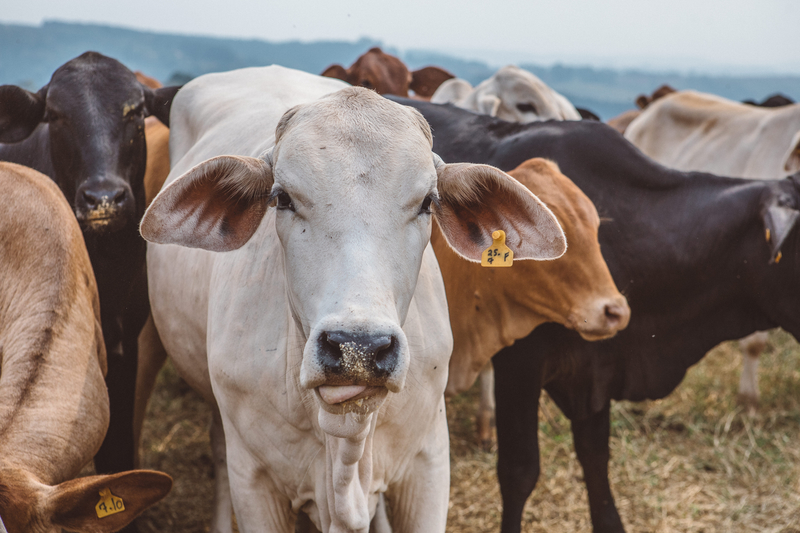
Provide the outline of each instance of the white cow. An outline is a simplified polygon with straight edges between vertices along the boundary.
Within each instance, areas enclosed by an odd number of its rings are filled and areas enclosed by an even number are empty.
[[[771,108],[750,106],[714,95],[690,91],[681,91],[664,96],[646,107],[630,124],[623,135],[649,156],[662,164],[685,171],[702,171],[734,177],[764,179],[781,178],[800,171],[800,104]],[[757,378],[758,358],[766,344],[766,332],[757,332],[742,340],[743,366],[739,390],[740,400],[751,405],[757,404],[759,395]],[[772,242],[775,258],[781,243]],[[795,224],[794,219],[785,223]]]
[[[141,232],[149,244],[148,268],[153,316],[164,345],[182,376],[220,410],[224,441],[215,418],[215,449],[227,446],[227,472],[219,470],[214,531],[230,530],[225,484],[228,480],[240,531],[293,532],[299,516],[323,532],[368,531],[382,493],[390,502],[393,531],[445,531],[449,484],[448,438],[443,397],[452,342],[441,274],[429,243],[432,213],[454,249],[474,262],[491,243],[492,230],[504,229],[517,258],[558,258],[567,247],[561,229],[548,209],[512,177],[486,165],[444,164],[431,152],[432,138],[428,125],[416,111],[340,81],[273,66],[203,76],[187,84],[175,98],[171,118],[171,176],[142,219]]]
[[[482,82],[474,88],[465,80],[456,78],[445,81],[435,92],[431,98],[431,103],[452,103],[459,107],[478,113],[497,117],[504,120],[523,123],[548,120],[581,120],[581,116],[573,105],[563,96],[548,86],[532,73],[515,66],[511,65],[500,68],[491,78]]]

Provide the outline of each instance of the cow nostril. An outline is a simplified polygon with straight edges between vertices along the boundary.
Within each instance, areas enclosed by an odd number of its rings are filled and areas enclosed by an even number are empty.
[[[618,305],[610,304],[605,306],[604,314],[609,325],[614,326],[622,322],[623,322],[624,311],[623,307]]]
[[[113,193],[112,202],[112,203],[116,204],[120,204],[124,202],[127,196],[127,191],[123,188],[119,189]]]
[[[381,344],[375,347],[375,359],[376,363],[380,364],[388,357],[392,354],[394,350],[395,341],[394,336],[387,336],[382,338]]]

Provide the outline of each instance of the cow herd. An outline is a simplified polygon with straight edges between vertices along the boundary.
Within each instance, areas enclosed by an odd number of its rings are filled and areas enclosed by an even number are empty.
[[[521,68],[506,66],[476,87],[435,66],[410,72],[400,60],[374,47],[348,68],[335,64],[318,76],[274,65],[204,75],[181,87],[166,87],[98,53],[88,52],[64,64],[38,92],[0,85],[0,341],[0,531],[22,533],[139,531],[134,518],[169,492],[173,480],[164,473],[138,469],[138,442],[149,393],[167,355],[183,379],[212,406],[211,438],[215,472],[212,532],[231,533],[234,513],[239,531],[330,532],[445,531],[451,473],[445,397],[461,393],[482,378],[477,438],[488,444],[496,421],[503,533],[520,532],[523,508],[539,477],[538,402],[544,388],[569,419],[595,533],[624,532],[608,481],[610,401],[664,398],[705,353],[724,340],[748,337],[740,394],[752,404],[758,400],[757,360],[766,330],[779,326],[800,339],[800,238],[794,227],[800,214],[800,105],[785,101],[758,106],[664,86],[607,126]],[[511,268],[495,268],[491,260],[507,253],[514,256]],[[75,478],[92,457],[98,475]]]

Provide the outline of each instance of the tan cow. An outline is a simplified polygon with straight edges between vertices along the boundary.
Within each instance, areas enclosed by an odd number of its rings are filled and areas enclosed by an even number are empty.
[[[0,188],[3,192],[3,208],[0,212],[0,390],[0,519],[9,533],[53,533],[65,530],[96,533],[117,531],[170,491],[171,477],[158,472],[138,471],[73,479],[99,449],[109,422],[109,404],[104,378],[106,362],[95,279],[78,223],[59,188],[46,176],[24,166],[0,162]],[[106,500],[100,496],[108,489],[125,509],[100,519],[97,505]]]
[[[800,103],[772,108],[747,105],[714,95],[690,91],[682,91],[668,95],[649,106],[628,127],[625,136],[644,153],[662,164],[684,171],[696,170],[734,177],[765,179],[781,178],[800,171]],[[740,401],[751,406],[757,405],[759,395],[757,379],[758,358],[766,343],[766,332],[757,332],[742,340],[743,366],[739,390]],[[797,220],[784,221],[790,229]],[[773,261],[781,259],[773,256]]]
[[[487,268],[463,260],[449,248],[435,225],[431,239],[444,279],[454,340],[454,345],[446,394],[451,396],[469,389],[482,369],[482,397],[478,425],[479,438],[485,446],[491,438],[490,422],[493,415],[493,376],[489,362],[494,354],[531,333],[535,327],[546,322],[557,322],[577,331],[584,338],[591,341],[611,337],[627,326],[631,314],[625,297],[619,293],[601,254],[598,238],[599,217],[593,203],[550,161],[537,158],[527,161],[508,173],[546,202],[562,225],[569,245],[566,254],[556,261],[538,262],[515,262],[511,268]]]
[[[665,84],[657,89],[649,96],[643,94],[638,96],[635,101],[638,109],[633,109],[626,111],[615,117],[608,120],[607,124],[621,133],[624,134],[627,128],[633,120],[641,114],[641,110],[645,108],[655,101],[677,91],[670,86]]]
[[[408,97],[410,88],[418,96],[429,98],[443,82],[454,77],[451,73],[437,67],[427,67],[411,72],[399,58],[384,52],[379,47],[374,47],[363,54],[347,69],[338,64],[331,65],[323,71],[322,76],[336,78],[355,86],[360,86],[374,90],[381,94],[387,94]]]

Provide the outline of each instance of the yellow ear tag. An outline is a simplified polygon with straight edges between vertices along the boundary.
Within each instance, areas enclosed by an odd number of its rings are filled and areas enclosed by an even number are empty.
[[[99,492],[101,498],[96,507],[96,511],[98,518],[103,518],[121,512],[125,510],[124,504],[122,499],[113,495],[109,489],[105,488]]]
[[[776,256],[775,261],[776,264],[779,263],[782,257],[782,253],[780,250]]]
[[[492,236],[493,240],[492,246],[485,250],[482,255],[481,265],[484,267],[511,267],[513,263],[513,251],[505,245],[506,236],[504,230],[498,230],[493,232]]]
[[[766,242],[770,242],[771,233],[769,228],[766,228]]]

